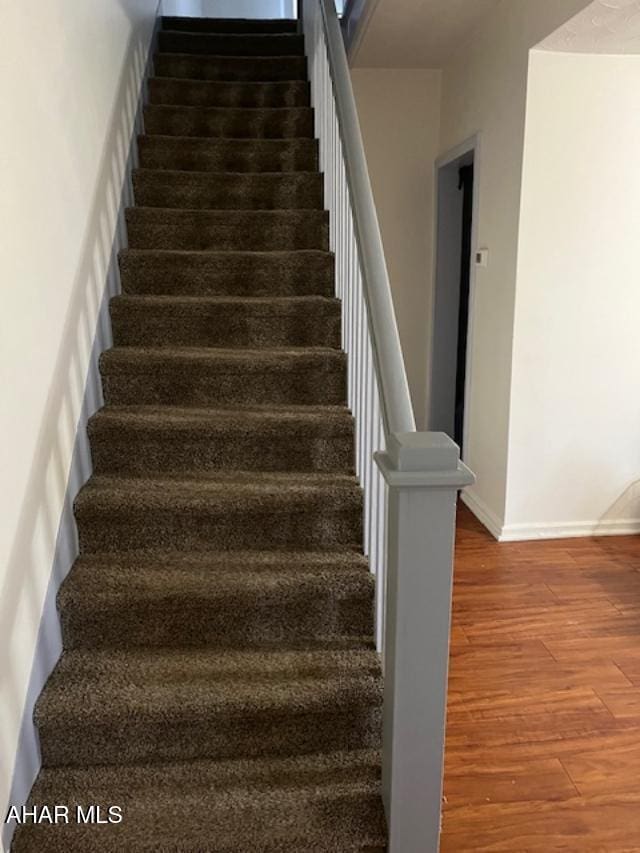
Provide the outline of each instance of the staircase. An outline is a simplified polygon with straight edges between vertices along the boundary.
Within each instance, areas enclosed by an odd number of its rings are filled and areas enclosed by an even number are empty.
[[[94,473],[75,502],[81,554],[58,596],[65,651],[36,706],[43,768],[31,794],[31,805],[70,805],[70,824],[22,826],[14,837],[14,853],[134,853],[168,851],[199,853],[342,853],[386,850],[386,833],[380,797],[381,674],[373,642],[373,580],[362,552],[362,494],[355,478],[353,422],[346,405],[346,362],[340,347],[340,305],[334,297],[334,274],[303,46],[295,22],[164,19],[134,181],[136,206],[127,212],[129,248],[121,257],[122,292],[111,304],[114,345],[100,360],[106,405],[89,423]],[[75,805],[122,808],[122,823],[75,825]]]

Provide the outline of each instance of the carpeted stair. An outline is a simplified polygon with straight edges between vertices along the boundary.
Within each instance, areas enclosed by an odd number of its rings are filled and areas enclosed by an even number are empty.
[[[121,256],[122,293],[111,304],[114,347],[100,359],[106,405],[88,424],[95,473],[77,497],[75,508],[81,553],[58,597],[65,651],[36,706],[43,766],[30,803],[72,806],[70,825],[24,825],[14,837],[14,853],[352,853],[387,849],[380,794],[381,672],[373,641],[373,580],[362,552],[362,496],[354,474],[354,429],[346,404],[346,360],[340,349],[341,312],[332,287],[334,274],[303,47],[295,22],[164,18],[134,180],[136,207],[127,212],[129,247]],[[75,825],[75,805],[123,808],[121,824]]]

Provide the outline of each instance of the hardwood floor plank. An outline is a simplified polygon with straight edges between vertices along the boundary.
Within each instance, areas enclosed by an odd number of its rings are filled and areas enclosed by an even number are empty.
[[[475,764],[499,762],[522,761],[552,757],[561,759],[565,756],[604,752],[627,748],[634,749],[638,744],[638,721],[617,721],[613,718],[587,719],[575,717],[573,721],[573,731],[570,726],[570,721],[565,718],[553,734],[530,740],[523,738],[517,742],[507,736],[503,738],[483,736],[475,740],[468,735],[464,738],[460,730],[456,732],[453,727],[449,738],[447,760],[454,760],[457,754],[459,759]],[[552,725],[552,719],[548,718],[547,724]]]
[[[614,717],[619,720],[627,720],[631,719],[640,721],[640,687],[631,687],[616,689],[599,691],[599,697],[603,703],[610,711]]]
[[[640,768],[640,743],[635,747],[621,746],[616,749],[567,756],[562,759],[563,766],[573,781],[581,796],[588,797],[608,794],[614,790],[619,793],[637,793]],[[638,843],[640,850],[640,837]]]
[[[559,715],[564,713],[583,714],[587,712],[606,713],[611,711],[602,697],[597,695],[593,689],[587,687],[548,692],[543,692],[536,688],[526,689],[519,692],[484,692],[474,693],[470,691],[457,692],[449,691],[449,714],[455,713],[457,709],[463,709],[475,719],[502,719],[508,717],[524,718],[547,714]],[[612,691],[609,695],[617,695]]]
[[[640,848],[640,794],[621,794],[591,798],[578,797],[565,801],[530,801],[526,803],[488,804],[452,810],[444,813],[441,853],[529,853],[637,853]]]
[[[505,764],[479,765],[464,763],[456,763],[448,767],[445,795],[446,811],[476,804],[524,802],[535,800],[565,800],[576,796],[578,791],[558,759],[543,759]]]

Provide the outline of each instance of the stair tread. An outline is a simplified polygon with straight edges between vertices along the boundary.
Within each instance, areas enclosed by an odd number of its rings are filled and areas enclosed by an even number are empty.
[[[142,713],[158,718],[173,710],[182,716],[189,713],[261,714],[308,713],[326,708],[328,703],[368,705],[381,700],[381,667],[379,657],[374,650],[351,649],[337,651],[245,650],[153,649],[140,650],[73,650],[64,652],[37,704],[36,719],[40,722],[45,718],[107,719],[121,714]]]
[[[234,27],[272,27],[279,32],[281,27],[284,31],[296,31],[298,26],[298,19],[288,18],[253,18],[239,17],[235,18],[219,17],[195,17],[175,15],[163,15],[162,20],[163,27],[170,29],[175,26],[179,28],[195,26],[197,31],[211,31],[218,32],[232,31]],[[216,29],[211,30],[212,26]]]
[[[258,42],[261,40],[267,41],[280,40],[286,44],[289,39],[293,43],[301,43],[303,38],[299,33],[279,32],[274,33],[262,32],[252,32],[248,33],[238,32],[214,32],[200,31],[196,29],[190,30],[163,28],[160,34],[171,36],[179,35],[186,36],[208,37],[214,40],[224,37],[224,39],[243,41],[245,40]],[[243,54],[231,54],[235,56]],[[289,54],[281,54],[286,57]]]
[[[258,90],[265,88],[285,88],[290,86],[305,87],[309,85],[308,81],[293,78],[289,80],[285,79],[275,80],[211,80],[198,78],[180,77],[174,77],[163,75],[157,75],[149,78],[148,82],[153,84],[157,82],[168,83],[188,84],[205,88],[219,88],[223,89],[227,87],[232,88],[254,88]],[[187,55],[192,58],[192,54]]]
[[[286,67],[288,63],[294,61],[298,64],[306,63],[306,57],[288,54],[268,54],[262,55],[244,54],[225,54],[197,53],[174,51],[169,52],[158,52],[153,59],[174,59],[181,58],[190,60],[197,59],[201,59],[208,62],[215,61],[225,62],[229,61],[246,64],[250,64],[256,62],[266,61],[269,63],[282,64]],[[273,82],[268,80],[264,81],[261,80],[252,82]],[[174,31],[172,32],[178,33],[181,31]]]
[[[258,108],[310,107],[310,83],[303,79],[257,80],[212,80],[188,77],[159,76],[148,78],[150,103],[170,105],[196,106],[202,108],[218,106]],[[266,103],[232,103],[237,98],[250,101],[266,99]],[[196,98],[196,101],[164,100],[166,98]],[[214,100],[210,103],[206,102],[207,97]],[[221,99],[222,103],[216,104],[217,99]],[[268,103],[272,99],[276,103]]]
[[[79,557],[59,594],[59,607],[74,605],[92,609],[105,599],[123,599],[129,603],[138,598],[163,598],[169,594],[183,598],[223,600],[231,595],[259,593],[274,598],[288,589],[305,589],[308,596],[310,586],[340,594],[353,594],[354,590],[370,590],[374,581],[363,556],[347,551],[342,553],[304,552],[290,554],[262,552],[185,554],[166,552],[146,553],[138,555],[96,554]]]
[[[144,108],[145,127],[153,134],[225,138],[244,138],[248,139],[263,138],[277,139],[300,138],[314,139],[313,110],[308,106],[244,107],[230,106],[190,106],[151,103]]]
[[[319,295],[301,296],[256,296],[230,297],[202,295],[131,295],[124,294],[112,298],[110,305],[115,347],[185,347],[269,350],[275,348],[321,347],[340,349],[340,302],[333,297]]]
[[[318,173],[306,172],[287,173],[206,171],[138,168],[132,172],[135,200],[143,206],[177,209],[234,210],[319,210],[323,209],[323,187],[322,178]]]
[[[243,33],[224,33],[162,29],[159,34],[158,47],[160,53],[209,53],[238,57],[269,56],[304,56],[304,38],[301,34],[284,32],[270,33],[259,32]]]
[[[352,472],[354,467],[353,435],[354,429],[353,419],[346,406],[212,406],[204,407],[136,405],[111,405],[105,406],[90,419],[88,427],[95,473],[157,476],[162,472],[177,472],[242,469],[246,470]]]
[[[79,556],[58,595],[65,649],[176,648],[326,650],[372,649],[371,631],[373,611],[374,581],[364,557],[354,552],[256,552],[184,554],[156,550],[132,554],[122,552]]]
[[[290,38],[298,41],[302,41],[302,36],[297,33],[280,32],[272,33],[261,32],[253,33],[241,33],[227,32],[223,33],[202,31],[197,29],[192,30],[172,29],[169,27],[163,27],[161,32],[165,34],[196,35],[209,35],[215,38],[224,35],[225,38],[252,39],[270,39],[277,38],[286,39]],[[239,18],[235,19],[215,18],[209,20],[214,20],[221,21],[226,20],[234,21],[244,20]],[[187,21],[191,20],[190,16],[186,16],[181,19]],[[269,19],[255,19],[263,21]],[[194,17],[193,20],[199,20]]]
[[[154,549],[136,553],[99,553],[79,556],[57,596],[65,649],[179,648],[325,650],[372,649],[374,582],[365,557],[354,552],[235,552],[177,553]]]
[[[308,295],[274,296],[261,295],[257,296],[199,295],[174,295],[150,294],[138,295],[120,294],[112,298],[111,302],[119,302],[151,306],[177,305],[194,306],[200,305],[207,306],[232,306],[245,307],[255,310],[263,309],[281,310],[289,308],[322,306],[329,307],[340,306],[340,302],[337,298],[313,294]]]
[[[330,785],[359,781],[380,782],[380,754],[374,750],[351,750],[338,752],[320,753],[280,758],[235,760],[229,761],[201,761],[176,762],[154,765],[124,765],[89,768],[45,768],[36,786],[42,802],[48,801],[48,790],[57,790],[60,780],[64,780],[63,787],[68,796],[93,790],[112,792],[127,800],[139,797],[143,800],[155,801],[154,791],[169,792],[177,801],[195,794],[225,792],[240,789],[257,793],[261,790],[289,789],[293,786],[313,789]]]
[[[316,182],[322,179],[317,171],[303,170],[292,172],[246,172],[172,169],[157,169],[148,167],[133,170],[133,175],[155,177],[169,181],[173,180],[213,182],[218,181],[248,181],[282,183],[298,183],[311,180]]]
[[[318,174],[318,146],[315,139],[306,137],[272,138],[261,137],[233,139],[228,137],[167,135],[159,133],[139,137],[138,143],[141,167],[159,170],[167,170],[227,172],[259,174],[295,174],[301,172]]]
[[[269,115],[283,115],[286,113],[298,113],[309,114],[313,112],[313,108],[309,106],[280,106],[240,107],[187,105],[175,104],[152,104],[148,106],[157,112],[166,111],[181,111],[187,113],[197,114],[219,112],[223,114],[227,114],[235,112],[242,114],[246,114],[253,115],[259,113],[265,113]]]
[[[147,133],[138,139],[144,144],[148,142],[157,143],[161,142],[178,146],[182,144],[194,146],[202,146],[208,149],[218,147],[243,146],[249,148],[272,148],[277,149],[292,146],[306,146],[310,148],[317,148],[317,142],[314,138],[300,137],[278,138],[264,138],[228,137],[220,138],[216,137],[191,135],[187,136],[171,135],[159,133]],[[317,174],[317,170],[304,170],[313,171]]]
[[[236,577],[253,572],[257,574],[283,573],[287,574],[301,572],[315,573],[320,571],[353,572],[370,575],[366,556],[349,550],[335,552],[319,551],[287,551],[189,552],[179,553],[160,550],[147,550],[140,553],[100,553],[80,555],[75,564],[88,572],[96,572],[105,570],[120,571],[150,571],[163,570],[178,574],[188,571],[205,572],[213,578],[227,575]]]
[[[49,853],[122,853],[155,853],[159,850],[207,853],[291,853],[347,853],[386,849],[385,829],[380,796],[379,754],[371,750],[354,750],[345,752],[319,753],[288,758],[250,759],[231,761],[200,761],[84,768],[48,768],[42,771],[33,793],[35,803],[55,802],[75,807],[75,803],[121,804],[125,818],[119,826],[34,825],[20,829],[15,844],[16,853],[42,853],[44,838]]]
[[[335,472],[298,472],[223,471],[191,473],[186,477],[179,475],[147,478],[124,476],[93,475],[79,493],[75,502],[76,515],[88,510],[97,511],[112,504],[117,508],[133,502],[141,509],[166,506],[189,505],[199,505],[212,511],[216,497],[223,504],[234,497],[239,498],[243,496],[269,499],[275,508],[279,502],[301,501],[309,497],[323,496],[327,502],[332,495],[337,499],[349,498],[361,501],[361,490],[354,475]]]
[[[159,247],[158,249],[132,248],[119,253],[119,261],[123,292],[129,295],[188,295],[237,296],[241,298],[278,295],[284,296],[319,295],[332,298],[335,294],[333,253],[323,250],[255,251],[169,250]]]
[[[149,102],[155,104],[196,105],[200,106],[259,107],[310,106],[310,87],[308,81],[297,79],[271,81],[209,80],[187,77],[156,76],[148,80]]]
[[[352,429],[353,419],[346,406],[250,406],[216,406],[201,408],[193,407],[141,405],[137,406],[112,405],[101,408],[90,420],[90,430],[101,424],[135,425],[160,428],[202,427],[212,430],[234,428],[249,430],[257,426],[262,428],[272,425],[277,428],[284,423],[317,425],[330,429]]]
[[[154,72],[157,77],[167,76],[181,78],[228,81],[269,82],[295,79],[307,81],[307,59],[303,56],[272,56],[260,57],[256,56],[240,57],[206,54],[172,52],[156,54],[154,58]]]
[[[322,260],[335,257],[331,251],[319,249],[299,249],[267,251],[263,250],[216,250],[170,249],[130,247],[120,252],[120,257],[125,259],[142,260],[146,259],[169,260],[190,260],[204,262],[213,260],[218,261],[247,260],[255,261],[297,260],[305,263],[309,260],[317,259]],[[149,208],[148,211],[157,211],[157,208]],[[268,213],[271,211],[261,211],[261,213]],[[194,211],[199,214],[203,211]],[[129,208],[135,210],[140,208]]]
[[[126,210],[130,246],[136,248],[235,251],[274,250],[285,251],[303,249],[329,250],[329,225],[328,212],[320,209],[234,210],[137,206]]]
[[[202,295],[202,291],[216,296],[237,295],[244,297],[256,294],[271,295],[278,286],[284,286],[282,279],[289,279],[283,296],[299,295],[295,283],[305,287],[303,294],[335,296],[333,277],[334,254],[327,249],[253,250],[179,249],[131,247],[120,252],[119,257],[124,292],[131,293],[130,286],[143,286],[145,295],[154,295],[154,285],[162,289],[160,293],[181,293],[175,284],[178,273],[182,288],[187,288],[190,295]],[[225,282],[235,289],[229,293],[225,291]],[[147,283],[139,280],[146,272],[148,276]],[[213,289],[215,274],[218,287]]]
[[[174,113],[196,117],[218,114],[222,117],[231,117],[236,114],[238,118],[250,118],[262,115],[268,118],[285,118],[295,115],[310,117],[313,113],[313,109],[309,106],[239,107],[235,106],[204,106],[173,104],[150,104],[145,107],[145,113],[153,113],[158,115]],[[308,138],[303,136],[283,136],[275,139],[300,138]],[[223,137],[228,140],[236,137]],[[151,135],[168,135],[154,133]],[[243,140],[248,137],[237,137]]]
[[[151,366],[168,362],[205,363],[215,363],[221,366],[240,368],[245,372],[262,372],[267,366],[272,370],[289,370],[293,367],[301,371],[311,364],[317,366],[324,363],[328,369],[334,369],[338,366],[343,366],[346,358],[342,350],[323,347],[310,347],[267,349],[236,349],[205,347],[168,347],[164,348],[118,347],[103,352],[100,363],[111,368],[125,367],[133,362],[144,362]]]
[[[342,350],[319,347],[277,348],[252,348],[178,347],[172,346],[142,348],[131,346],[114,348],[103,353],[99,362],[107,404],[135,404],[139,403],[207,407],[212,405],[257,404],[300,405],[341,405],[346,402],[346,356]]]
[[[220,220],[227,223],[232,219],[241,220],[255,220],[259,222],[266,220],[302,221],[316,219],[320,222],[328,222],[328,212],[323,210],[304,210],[288,209],[266,210],[218,210],[212,209],[204,210],[196,208],[190,209],[177,209],[169,207],[146,207],[141,205],[127,208],[127,217],[131,220],[139,219],[162,222],[166,218],[184,220],[188,218],[195,219],[208,219],[212,221]],[[249,250],[229,250],[233,252],[242,254]],[[280,249],[280,253],[296,250]]]

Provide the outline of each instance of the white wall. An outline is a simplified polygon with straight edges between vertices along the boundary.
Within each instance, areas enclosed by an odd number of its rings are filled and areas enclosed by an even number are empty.
[[[192,17],[258,18],[296,18],[296,0],[163,0],[163,14],[168,15],[176,15]]]
[[[638,242],[640,223],[640,112],[636,106],[640,89],[640,56],[619,57],[532,52],[530,68],[515,319],[506,527],[505,538],[616,532],[640,529],[640,366]]]
[[[478,132],[481,140],[476,165],[479,186],[478,245],[490,249],[489,267],[477,270],[470,343],[470,399],[466,414],[468,420],[466,462],[477,474],[477,484],[465,494],[468,503],[494,531],[500,530],[505,519],[512,351],[519,216],[529,49],[588,3],[583,0],[502,0],[467,42],[460,45],[443,70],[440,151],[442,155]]]
[[[434,178],[433,163],[437,155],[440,105],[440,72],[431,70],[353,68],[352,78],[375,201],[378,213],[410,388],[419,427],[425,427],[428,347],[428,328],[433,282],[433,238],[432,215],[434,200]]]
[[[4,116],[0,159],[0,253],[3,305],[0,315],[0,435],[0,522],[0,716],[0,810],[4,815],[44,599],[49,585],[94,337],[105,290],[114,290],[113,248],[125,166],[142,74],[155,20],[156,0],[113,0],[109,2],[78,3],[73,0],[49,0],[34,10],[20,3],[3,4],[3,49],[0,58],[0,99]],[[65,544],[72,560],[73,539]],[[88,474],[88,458],[80,467]]]

